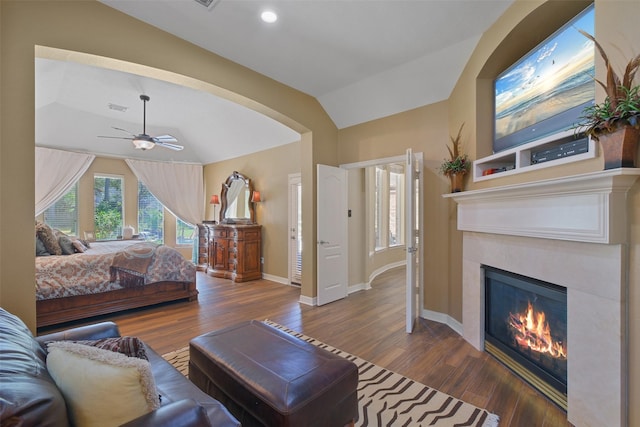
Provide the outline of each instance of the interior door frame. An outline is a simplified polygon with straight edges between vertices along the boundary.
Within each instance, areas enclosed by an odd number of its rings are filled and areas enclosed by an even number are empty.
[[[288,249],[288,284],[297,286],[298,282],[294,282],[294,264],[293,266],[294,258],[294,251],[291,240],[297,240],[292,234],[300,235],[302,230],[298,230],[298,208],[297,204],[302,202],[296,198],[298,197],[293,195],[293,188],[302,184],[301,173],[288,174],[288,232],[289,236]],[[300,277],[300,286],[302,285],[302,281]]]
[[[418,217],[416,220],[419,231],[418,239],[419,245],[418,256],[424,252],[424,221],[424,156],[422,152],[413,153],[415,163],[416,161],[419,166],[418,187],[418,203],[420,204]],[[406,152],[397,156],[376,159],[339,165],[339,167],[349,170],[358,169],[384,164],[395,163],[406,164]],[[418,264],[417,278],[418,284],[418,316],[422,316],[424,309],[424,260],[420,258]]]
[[[406,151],[405,164],[405,204],[404,208],[405,224],[406,275],[405,279],[406,283],[406,333],[412,333],[418,316],[417,311],[417,299],[416,284],[418,277],[417,268],[419,268],[418,259],[418,249],[421,242],[417,237],[415,232],[420,229],[416,228],[417,218],[416,211],[418,208],[418,202],[421,198],[417,197],[417,191],[419,187],[420,176],[421,170],[420,166],[421,162],[417,161],[411,148]],[[416,187],[416,181],[418,181],[418,187]]]

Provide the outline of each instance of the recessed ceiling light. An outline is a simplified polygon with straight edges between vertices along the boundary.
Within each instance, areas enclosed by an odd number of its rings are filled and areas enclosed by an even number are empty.
[[[278,18],[276,13],[272,11],[268,10],[262,12],[261,17],[262,20],[267,23],[274,23]]]

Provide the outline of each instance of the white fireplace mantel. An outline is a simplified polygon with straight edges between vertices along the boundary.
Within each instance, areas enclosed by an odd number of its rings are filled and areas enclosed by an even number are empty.
[[[628,343],[627,312],[625,302],[628,286],[628,238],[629,226],[627,193],[640,175],[640,169],[625,168],[534,182],[444,195],[458,203],[458,229],[463,231],[462,278],[462,302],[463,338],[479,350],[484,349],[484,285],[483,266],[490,266],[556,284],[567,289],[567,343],[568,347],[567,408],[568,421],[577,426],[627,426],[627,349]]]
[[[621,168],[612,170],[506,186],[447,194],[442,197],[454,199],[458,205],[458,230],[469,231],[596,243],[613,244],[626,242],[627,232],[626,193],[640,175],[640,169],[630,168]]]

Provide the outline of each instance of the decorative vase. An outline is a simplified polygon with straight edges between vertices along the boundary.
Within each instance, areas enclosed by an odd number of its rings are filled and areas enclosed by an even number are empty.
[[[603,153],[605,163],[604,170],[626,167],[635,168],[637,161],[638,145],[640,142],[640,130],[631,126],[625,126],[614,132],[600,135],[598,137]]]
[[[451,173],[449,176],[451,183],[451,191],[452,193],[459,192],[463,191],[463,184],[464,174]]]

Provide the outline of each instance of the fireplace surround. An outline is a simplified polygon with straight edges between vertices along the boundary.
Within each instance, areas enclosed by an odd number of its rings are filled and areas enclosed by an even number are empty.
[[[562,284],[567,290],[567,345],[569,349],[567,376],[567,415],[569,422],[577,426],[603,425],[624,427],[627,423],[627,316],[626,297],[628,286],[628,228],[626,193],[640,174],[640,169],[622,169],[444,195],[457,201],[458,230],[463,231],[462,290],[462,329],[464,339],[480,350],[484,350],[485,320],[484,315],[485,295],[483,266],[487,265],[550,283]]]

